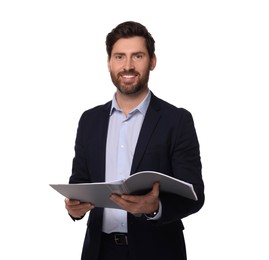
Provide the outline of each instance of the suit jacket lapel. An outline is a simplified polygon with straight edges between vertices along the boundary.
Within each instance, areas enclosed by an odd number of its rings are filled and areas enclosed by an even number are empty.
[[[158,98],[157,98],[152,94],[151,100],[144,120],[139,136],[136,147],[133,159],[131,170],[131,174],[135,173],[140,162],[146,149],[148,143],[157,124],[160,118],[160,110]]]
[[[100,182],[105,181],[105,177],[106,151],[106,145],[108,126],[109,118],[109,114],[111,106],[111,102],[108,102],[108,103],[104,105],[103,111],[103,115],[99,118],[98,122],[98,126],[97,128],[98,132],[96,135],[96,141],[95,139],[97,149],[94,151],[96,155],[94,164],[95,166],[95,170],[94,168],[93,172],[96,173],[94,182]]]

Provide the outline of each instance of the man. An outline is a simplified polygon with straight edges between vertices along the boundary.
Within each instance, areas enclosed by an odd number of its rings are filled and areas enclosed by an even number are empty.
[[[150,259],[159,260],[186,260],[186,253],[183,232],[184,228],[181,219],[200,210],[204,202],[204,186],[202,178],[199,145],[191,113],[182,108],[178,108],[156,97],[148,88],[149,73],[156,67],[155,44],[154,39],[144,26],[135,22],[124,22],[116,27],[107,35],[106,46],[108,57],[107,62],[112,81],[117,89],[112,101],[84,112],[79,122],[75,146],[75,154],[70,183],[80,183],[110,181],[125,178],[136,172],[147,170],[160,172],[193,184],[198,200],[196,201],[169,193],[160,192],[159,183],[155,183],[149,193],[142,195],[129,195],[119,196],[112,193],[111,198],[122,209],[111,209],[94,207],[94,205],[73,200],[65,199],[65,206],[71,217],[75,220],[79,220],[89,211],[89,216],[81,260],[146,260]]]

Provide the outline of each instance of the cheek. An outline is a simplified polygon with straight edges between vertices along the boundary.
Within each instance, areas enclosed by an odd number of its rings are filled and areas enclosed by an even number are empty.
[[[109,63],[108,66],[108,68],[109,72],[115,74],[116,72],[116,74],[121,70],[121,66],[118,64],[113,64]]]

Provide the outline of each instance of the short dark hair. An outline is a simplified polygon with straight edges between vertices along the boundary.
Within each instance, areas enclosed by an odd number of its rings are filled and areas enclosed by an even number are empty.
[[[155,50],[155,41],[145,26],[137,22],[132,21],[128,21],[122,23],[118,25],[109,33],[108,34],[106,38],[106,49],[109,59],[111,56],[111,54],[113,46],[116,42],[118,40],[122,38],[128,38],[136,36],[140,36],[145,38],[146,43],[146,47],[148,51],[150,58],[152,58],[154,54]]]

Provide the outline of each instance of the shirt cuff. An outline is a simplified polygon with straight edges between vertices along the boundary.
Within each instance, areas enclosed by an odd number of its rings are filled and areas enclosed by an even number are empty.
[[[159,201],[159,209],[157,213],[154,217],[148,217],[145,213],[145,215],[148,221],[149,220],[159,220],[161,218],[162,214],[162,205],[160,199]]]

